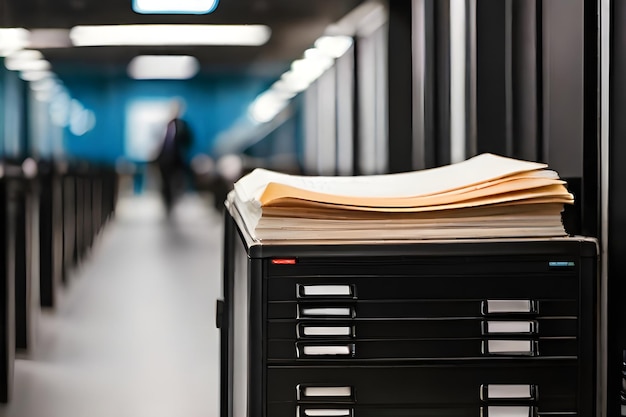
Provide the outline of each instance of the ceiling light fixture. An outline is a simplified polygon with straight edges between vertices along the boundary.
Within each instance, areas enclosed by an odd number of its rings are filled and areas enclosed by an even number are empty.
[[[133,0],[133,10],[138,13],[143,14],[207,14],[213,12],[216,8],[219,2],[218,0]]]
[[[251,105],[249,109],[249,114],[252,119],[253,120],[258,123],[266,123],[270,121],[280,113],[287,105],[289,101],[283,95],[272,90],[268,90],[257,97]]]
[[[103,26],[77,26],[71,29],[70,38],[75,46],[158,46],[185,45],[189,46],[210,45],[257,46],[265,44],[271,36],[271,31],[269,27],[262,25],[105,25]]]
[[[30,82],[36,82],[51,78],[55,75],[52,72],[44,70],[27,70],[20,72],[19,76],[22,80]]]
[[[34,81],[29,84],[32,91],[38,92],[39,91],[51,91],[58,86],[58,82],[56,81],[54,77],[49,77],[41,80]]]
[[[28,30],[21,28],[0,28],[0,57],[4,57],[9,55],[14,52],[27,47],[29,44],[29,38],[30,34]]]
[[[45,60],[41,52],[34,50],[20,50],[8,55],[5,60],[5,67],[11,71],[44,71],[50,69],[50,63]]]
[[[133,58],[128,67],[128,73],[131,78],[139,80],[157,80],[190,79],[196,75],[200,68],[198,60],[194,57],[181,55],[177,56],[155,55],[144,55]]]
[[[315,41],[315,47],[323,53],[331,57],[335,58],[339,58],[349,50],[353,43],[353,39],[349,36],[322,36]]]

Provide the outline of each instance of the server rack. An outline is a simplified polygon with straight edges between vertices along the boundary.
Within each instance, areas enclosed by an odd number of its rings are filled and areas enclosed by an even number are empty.
[[[584,238],[434,241],[428,242],[367,242],[339,244],[330,242],[263,244],[253,241],[239,222],[227,212],[225,221],[224,300],[218,301],[217,324],[221,329],[221,417],[312,417],[316,416],[349,417],[452,416],[456,417],[519,416],[594,416],[598,411],[597,367],[598,357],[598,264],[596,240]]]

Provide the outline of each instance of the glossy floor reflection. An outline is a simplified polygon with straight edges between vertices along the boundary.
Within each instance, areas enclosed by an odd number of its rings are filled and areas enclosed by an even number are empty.
[[[13,401],[0,409],[1,416],[26,417],[213,417],[218,415],[219,376],[219,334],[215,326],[215,301],[220,290],[222,222],[221,217],[195,196],[186,197],[176,209],[170,222],[165,220],[159,200],[149,196],[121,199],[116,218],[100,237],[88,258],[74,273],[69,286],[62,291],[58,309],[41,314],[36,350],[30,357],[16,361]]]

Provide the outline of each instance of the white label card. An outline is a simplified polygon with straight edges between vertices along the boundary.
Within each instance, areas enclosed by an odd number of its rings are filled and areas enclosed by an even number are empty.
[[[343,327],[335,327],[331,326],[327,327],[321,327],[307,326],[302,328],[302,332],[304,336],[351,336],[351,328],[347,326]]]
[[[302,287],[304,296],[351,296],[351,289],[349,285],[307,285]]]
[[[350,416],[351,414],[350,409],[307,409],[304,411],[304,415],[310,417],[320,417],[324,416],[331,417],[337,417]]]
[[[307,397],[349,397],[352,395],[352,391],[351,387],[306,387],[302,389],[303,395]]]
[[[303,316],[332,316],[351,317],[351,308],[325,308],[302,308],[301,312]]]
[[[303,346],[303,353],[310,356],[321,355],[348,355],[352,353],[350,345],[341,345],[337,346]]]
[[[487,386],[487,399],[528,399],[532,397],[531,392],[531,385],[526,385],[491,384]]]
[[[533,353],[532,348],[532,341],[528,340],[487,340],[487,352],[494,354],[521,354],[519,355],[531,354]]]
[[[529,333],[533,332],[533,322],[529,321],[487,321],[487,333]]]
[[[531,312],[531,300],[487,300],[487,313],[524,313]]]
[[[492,406],[488,408],[488,412],[486,417],[530,417],[532,416],[530,407],[520,406]]]

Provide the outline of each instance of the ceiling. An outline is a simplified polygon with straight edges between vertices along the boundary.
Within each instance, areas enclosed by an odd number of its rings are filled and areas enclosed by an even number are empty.
[[[131,8],[131,0],[0,0],[0,27],[23,27],[29,29],[60,28],[68,29],[76,25],[185,23],[190,24],[266,24],[272,29],[272,35],[268,43],[262,46],[142,47],[84,47],[78,48],[58,47],[41,50],[54,67],[71,67],[78,71],[82,69],[105,74],[112,74],[124,71],[128,62],[135,56],[141,54],[191,54],[199,59],[202,70],[206,72],[230,70],[253,72],[274,72],[300,56],[324,31],[331,24],[339,20],[364,0],[221,0],[216,10],[209,15],[143,15],[134,13]]]

